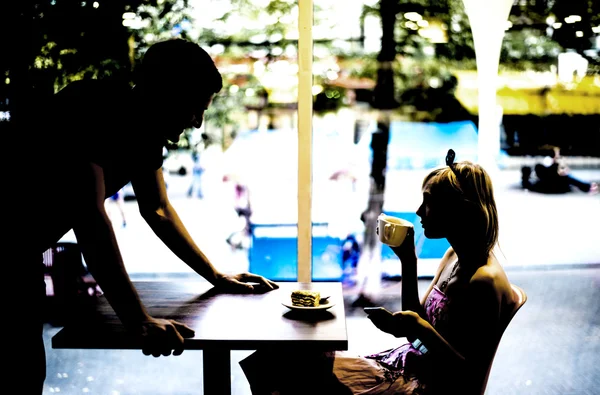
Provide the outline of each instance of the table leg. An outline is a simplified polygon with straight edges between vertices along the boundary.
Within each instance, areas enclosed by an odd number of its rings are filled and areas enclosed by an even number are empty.
[[[204,391],[204,395],[231,395],[231,369],[230,365],[231,361],[230,351],[222,349],[203,349],[203,369]]]

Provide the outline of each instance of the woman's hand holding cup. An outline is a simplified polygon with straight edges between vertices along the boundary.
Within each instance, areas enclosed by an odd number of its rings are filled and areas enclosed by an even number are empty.
[[[412,258],[416,263],[416,255],[414,237],[414,227],[411,222],[400,218],[386,215],[382,213],[378,218],[376,231],[381,242],[389,246],[400,259],[402,261],[410,261]]]
[[[392,250],[398,257],[402,263],[409,263],[413,262],[416,264],[417,259],[416,252],[414,236],[414,228],[411,227],[407,232],[406,236],[403,243],[397,247],[389,246]]]

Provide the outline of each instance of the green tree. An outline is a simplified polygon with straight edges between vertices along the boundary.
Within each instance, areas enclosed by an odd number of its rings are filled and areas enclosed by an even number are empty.
[[[194,23],[194,19],[190,13],[191,7],[188,0],[155,0],[145,2],[139,5],[132,14],[128,16],[127,23],[128,27],[133,39],[134,57],[134,61],[139,60],[148,47],[157,42],[176,37],[191,40],[195,39],[191,35],[191,31]]]
[[[3,56],[0,56],[0,74],[4,75],[10,83],[3,84],[0,94],[9,102],[8,109],[11,113],[13,122],[18,123],[49,97],[70,81],[83,78],[127,78],[130,72],[130,65],[128,59],[127,32],[121,23],[122,15],[126,7],[135,6],[139,0],[131,0],[123,2],[97,1],[50,0],[44,1],[2,2],[0,10],[0,36],[2,40]]]

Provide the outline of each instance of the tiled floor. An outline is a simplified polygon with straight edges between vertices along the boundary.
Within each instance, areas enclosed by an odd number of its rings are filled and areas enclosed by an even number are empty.
[[[589,266],[588,268],[519,270],[515,268],[508,271],[510,280],[525,289],[529,299],[506,331],[498,351],[490,378],[487,394],[496,395],[512,394],[595,395],[600,387],[600,274],[600,267]],[[166,394],[181,395],[202,394],[202,364],[201,351],[189,351],[178,357],[158,358],[147,357],[137,351],[106,351],[54,350],[49,347],[51,336],[59,329],[47,325],[45,333],[47,349],[48,373],[44,394],[80,394],[84,393],[108,395],[137,394],[159,395]],[[358,353],[381,350],[394,345],[394,338],[378,332],[365,317],[362,309],[352,309],[351,304],[355,296],[355,290],[347,289],[346,305],[350,349]],[[390,310],[400,310],[399,282],[384,281],[377,300]],[[233,352],[232,361],[233,395],[249,395],[249,390],[238,363],[249,351]],[[419,280],[422,289],[428,285],[428,280]]]

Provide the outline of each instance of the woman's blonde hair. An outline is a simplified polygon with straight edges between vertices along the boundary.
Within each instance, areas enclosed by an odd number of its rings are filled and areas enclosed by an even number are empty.
[[[498,241],[499,228],[497,207],[495,201],[491,179],[488,174],[480,165],[467,161],[462,161],[434,170],[426,176],[423,182],[423,187],[428,183],[432,192],[439,191],[443,199],[447,199],[449,204],[456,201],[459,215],[464,215],[464,224],[472,229],[474,235],[484,249],[486,254],[490,253]]]

